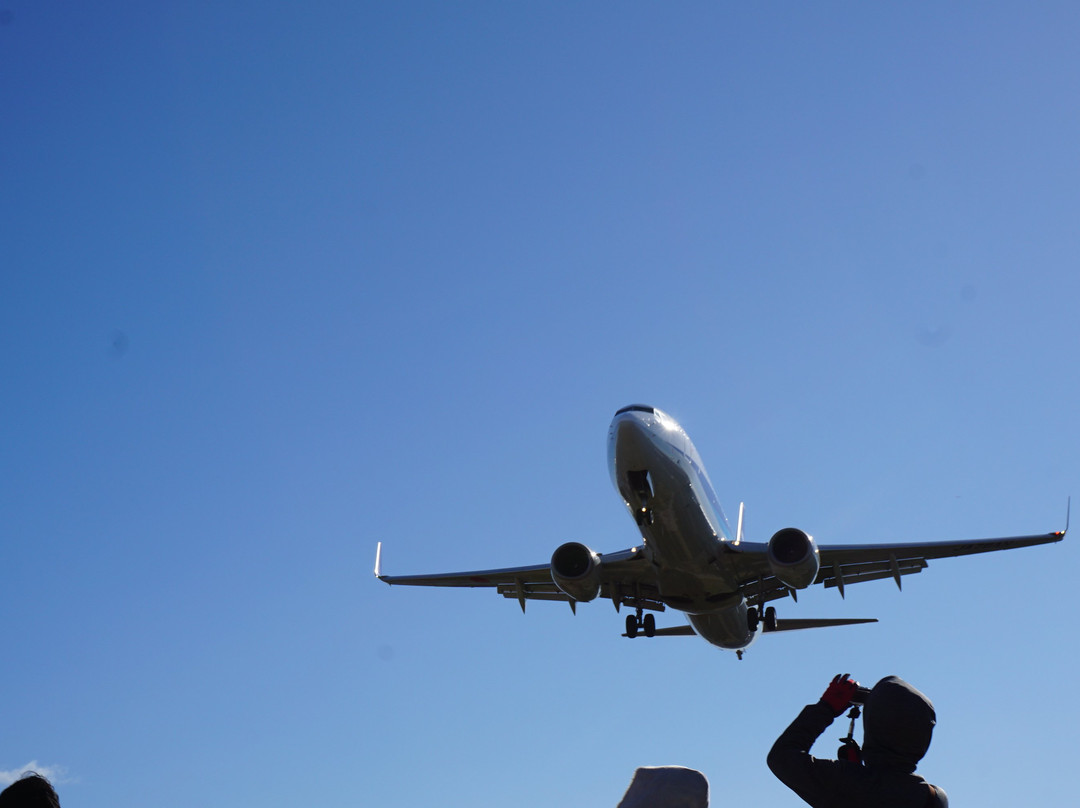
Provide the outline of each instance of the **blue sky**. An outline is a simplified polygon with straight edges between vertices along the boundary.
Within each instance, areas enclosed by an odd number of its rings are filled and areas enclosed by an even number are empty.
[[[1068,803],[1075,736],[1075,543],[936,563],[897,590],[889,581],[803,596],[781,616],[875,616],[877,625],[764,638],[741,661],[692,638],[628,642],[610,605],[530,604],[527,614],[490,592],[386,588],[370,575],[378,540],[387,573],[427,572],[539,563],[570,538],[610,553],[638,539],[605,470],[605,430],[616,408],[640,400],[668,410],[692,435],[730,517],[745,500],[750,539],[796,524],[826,543],[955,539],[1059,530],[1068,495],[1080,495],[1076,409],[1080,232],[1080,73],[1074,44],[1080,13],[1070,4],[822,4],[647,3],[447,4],[72,4],[8,0],[0,6],[0,609],[6,628],[0,777],[32,762],[57,777],[64,806],[324,803],[614,806],[637,765],[683,764],[705,772],[716,803],[800,804],[763,765],[771,740],[842,669],[867,682],[895,672],[925,690],[938,704],[939,731],[921,770],[960,804]],[[846,728],[838,724],[817,749],[827,755]]]

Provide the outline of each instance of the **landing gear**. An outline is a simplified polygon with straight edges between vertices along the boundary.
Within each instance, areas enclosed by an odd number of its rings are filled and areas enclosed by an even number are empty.
[[[776,609],[773,607],[769,607],[765,610],[764,617],[764,625],[765,631],[771,632],[776,630],[777,624]]]
[[[775,607],[769,607],[764,610],[764,615],[762,616],[757,607],[750,607],[747,612],[748,629],[752,632],[758,631],[759,626],[763,623],[763,627],[766,632],[775,631],[777,626],[777,619]]]
[[[643,632],[646,637],[651,637],[655,636],[656,626],[654,614],[646,614],[642,619],[642,610],[638,609],[636,615],[627,615],[625,623],[627,637],[634,638],[638,635],[639,630]]]
[[[743,649],[737,649],[736,651],[737,659],[741,661],[743,657],[744,651]]]
[[[627,474],[628,481],[632,489],[642,501],[646,501],[652,497],[652,490],[649,482],[647,470],[629,470]]]
[[[652,510],[649,506],[653,494],[649,480],[647,470],[631,470],[627,472],[627,481],[641,505],[635,513],[635,519],[640,526],[653,524],[653,515]]]

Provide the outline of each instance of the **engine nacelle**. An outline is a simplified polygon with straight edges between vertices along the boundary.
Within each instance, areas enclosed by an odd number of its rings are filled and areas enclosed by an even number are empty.
[[[558,547],[551,557],[551,577],[559,589],[575,601],[588,602],[597,597],[600,590],[600,556],[585,545],[577,542],[568,542]]]
[[[811,536],[799,529],[789,527],[776,532],[769,541],[767,554],[770,567],[774,576],[787,586],[796,589],[802,589],[813,583],[819,571],[820,559],[818,549]]]

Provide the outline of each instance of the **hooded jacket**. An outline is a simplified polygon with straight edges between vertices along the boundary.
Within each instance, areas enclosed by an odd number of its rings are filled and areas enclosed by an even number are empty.
[[[767,762],[773,773],[813,808],[947,808],[948,800],[944,790],[929,784],[914,772],[919,761],[928,749],[936,719],[933,705],[926,696],[899,677],[889,676],[879,681],[868,696],[863,709],[864,742],[863,763],[820,759],[809,755],[810,747],[835,718],[834,710],[823,702],[807,706],[777,740],[769,753]]]
[[[708,780],[699,771],[679,766],[664,766],[662,767],[641,767],[636,770],[629,788],[616,808],[708,808],[709,796]]]

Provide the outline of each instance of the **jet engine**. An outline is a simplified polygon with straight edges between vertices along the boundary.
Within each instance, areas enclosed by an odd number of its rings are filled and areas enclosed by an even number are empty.
[[[558,547],[551,557],[551,573],[553,581],[559,589],[575,601],[587,602],[596,598],[600,590],[600,570],[601,560],[599,555],[583,544],[576,542],[568,542]]]
[[[774,534],[768,543],[767,557],[773,575],[787,586],[796,589],[802,589],[813,583],[819,570],[820,562],[819,552],[811,536],[799,529],[790,527],[782,529]]]

